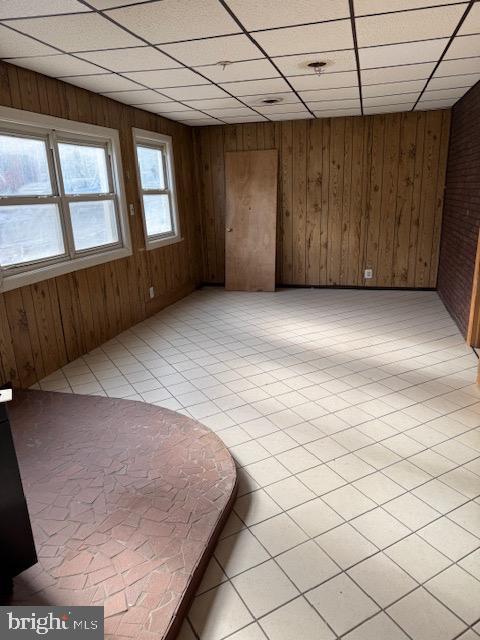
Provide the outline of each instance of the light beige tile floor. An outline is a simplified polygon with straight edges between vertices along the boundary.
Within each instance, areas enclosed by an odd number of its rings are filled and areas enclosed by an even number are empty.
[[[180,635],[180,640],[328,640],[341,637],[350,640],[473,640],[480,637],[480,390],[474,384],[477,361],[434,292],[335,290],[285,290],[270,294],[227,293],[220,289],[203,289],[124,333],[40,382],[40,388],[132,398],[165,406],[191,415],[219,433],[237,461],[240,481],[238,499]]]

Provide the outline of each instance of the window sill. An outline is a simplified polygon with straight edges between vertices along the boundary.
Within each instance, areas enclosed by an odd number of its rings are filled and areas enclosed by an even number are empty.
[[[10,275],[4,275],[0,283],[0,292],[6,292],[21,287],[33,284],[55,277],[102,264],[132,255],[131,249],[127,247],[123,247],[110,251],[86,256],[69,261],[59,262],[27,271]]]
[[[184,238],[180,236],[172,236],[156,240],[150,241],[146,240],[146,250],[153,250],[165,246],[181,242],[183,242]]]

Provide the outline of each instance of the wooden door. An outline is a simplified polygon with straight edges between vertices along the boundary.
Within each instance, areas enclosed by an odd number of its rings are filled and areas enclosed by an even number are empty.
[[[467,333],[467,344],[473,347],[480,347],[480,231],[479,231],[475,264],[474,269],[469,318]]]
[[[226,205],[225,274],[225,288],[229,290],[252,291],[274,291],[275,287],[276,220],[277,212],[277,188],[278,154],[277,149],[268,150],[229,152],[225,154]]]

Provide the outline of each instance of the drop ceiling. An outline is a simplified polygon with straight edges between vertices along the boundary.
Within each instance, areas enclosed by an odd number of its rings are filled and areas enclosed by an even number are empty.
[[[2,0],[0,7],[0,58],[191,126],[341,116],[444,108],[452,106],[480,79],[480,0],[294,0],[83,0]],[[308,68],[309,62],[327,62],[320,75]],[[264,100],[277,100],[271,105]]]

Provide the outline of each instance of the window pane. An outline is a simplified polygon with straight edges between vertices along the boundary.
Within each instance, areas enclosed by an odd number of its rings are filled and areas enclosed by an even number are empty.
[[[173,231],[173,227],[171,219],[169,196],[165,194],[158,195],[143,195],[144,208],[147,232],[147,236],[151,236],[168,233]]]
[[[9,205],[0,207],[0,263],[5,266],[38,260],[64,254],[64,248],[62,232],[58,208],[55,204],[41,204],[39,205]]]
[[[105,148],[101,147],[85,146],[66,143],[59,143],[58,146],[65,193],[69,195],[107,193],[110,191],[109,187],[107,165]]]
[[[40,195],[52,195],[52,190],[50,180],[46,144],[41,140],[5,135],[0,135],[0,196]]]
[[[114,243],[118,242],[119,238],[114,203],[111,199],[103,201],[77,202],[70,202],[70,213],[75,247],[78,251],[95,247]]]
[[[151,189],[164,189],[166,188],[164,176],[163,155],[161,150],[148,147],[137,146],[137,151],[140,170],[141,182],[142,189],[146,190]]]

